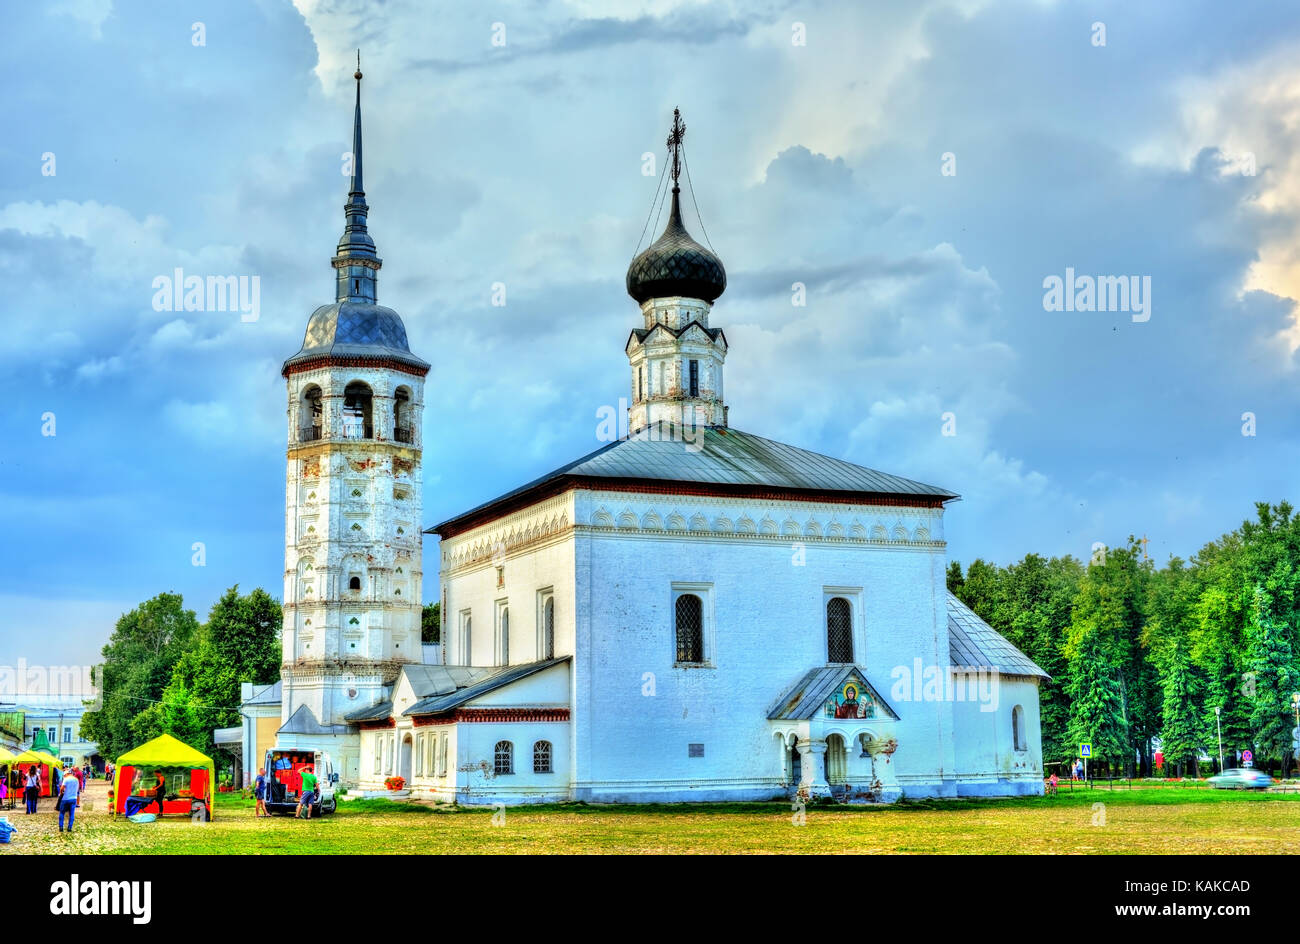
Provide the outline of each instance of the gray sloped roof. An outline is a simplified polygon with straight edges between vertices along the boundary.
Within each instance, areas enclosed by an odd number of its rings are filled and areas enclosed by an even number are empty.
[[[387,699],[345,715],[345,720],[352,723],[386,719],[391,715],[393,705],[392,701]]]
[[[563,656],[558,658],[488,670],[487,674],[463,686],[446,693],[435,694],[420,700],[405,710],[402,714],[411,716],[439,714],[453,709],[483,695],[548,668],[568,661],[570,656]],[[486,670],[475,668],[470,671],[482,672]]]
[[[432,664],[406,664],[400,670],[401,676],[406,677],[415,696],[421,701],[432,697],[452,694],[471,685],[476,681],[501,671],[499,667],[448,666]],[[387,719],[392,713],[393,705],[392,699],[385,699],[372,705],[350,713],[344,717],[350,722],[358,722]],[[400,681],[393,685],[394,692]]]
[[[795,491],[830,492],[933,499],[944,501],[960,497],[947,490],[729,428],[704,426],[691,431],[695,441],[683,441],[680,433],[674,436],[668,428],[655,424],[627,438],[616,441],[501,496],[429,529],[435,533],[453,523],[551,482],[565,478],[594,478],[759,487]]]
[[[983,669],[996,669],[999,674],[1051,678],[1047,673],[949,591],[947,597],[950,662],[954,668]]]
[[[859,666],[852,664],[830,664],[812,669],[782,693],[769,710],[767,717],[771,720],[810,720],[821,713],[828,699],[845,684],[851,675],[856,677],[861,689],[868,693],[890,718],[898,719],[898,715],[866,679],[865,673]]]
[[[323,735],[334,734],[344,734],[351,733],[353,729],[348,725],[344,724],[336,725],[323,725],[306,704],[300,706],[278,730],[277,734]]]
[[[282,700],[282,681],[278,680],[276,682],[266,686],[254,693],[250,699],[242,704],[246,705],[265,705],[280,704]]]

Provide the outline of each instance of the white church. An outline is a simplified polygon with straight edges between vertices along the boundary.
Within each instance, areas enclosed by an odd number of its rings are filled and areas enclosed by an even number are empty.
[[[373,791],[398,774],[416,797],[463,803],[704,801],[830,796],[849,801],[1042,793],[1038,686],[1045,673],[945,590],[944,509],[955,493],[743,432],[730,426],[723,379],[729,343],[713,312],[727,284],[722,261],[687,234],[679,203],[680,117],[670,134],[671,210],[663,235],[631,261],[625,285],[640,312],[625,341],[631,393],[626,436],[427,530],[440,538],[441,646],[422,646],[422,408],[428,364],[410,351],[400,315],[376,302],[380,260],[366,226],[358,70],[353,176],[336,256],[336,300],[311,314],[301,350],[287,360],[288,428],[282,681],[250,698],[247,714],[277,715],[276,746],[330,751],[345,786]],[[453,443],[440,454],[458,462]]]

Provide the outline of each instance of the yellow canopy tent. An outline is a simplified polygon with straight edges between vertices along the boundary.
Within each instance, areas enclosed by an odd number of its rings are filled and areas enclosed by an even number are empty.
[[[114,811],[126,813],[128,797],[121,791],[124,773],[133,777],[138,768],[186,768],[190,770],[190,797],[165,802],[162,813],[192,814],[195,801],[203,801],[206,818],[211,819],[215,771],[212,759],[170,735],[164,734],[123,754],[116,762],[114,774]],[[133,781],[127,780],[128,790]]]
[[[40,767],[41,781],[41,796],[52,796],[53,782],[52,771],[56,768],[62,769],[62,762],[57,758],[42,750],[28,749],[13,757],[12,763],[24,771],[28,767],[34,765]]]

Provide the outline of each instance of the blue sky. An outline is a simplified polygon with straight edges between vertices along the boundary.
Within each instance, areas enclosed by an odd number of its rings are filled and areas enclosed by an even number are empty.
[[[0,663],[92,661],[118,614],[161,590],[179,591],[202,618],[225,586],[282,588],[285,415],[280,362],[298,349],[308,314],[334,296],[329,258],[343,225],[355,48],[362,47],[369,226],[384,260],[379,299],[403,314],[413,350],[434,364],[425,393],[425,521],[431,525],[596,448],[596,410],[627,395],[623,343],[639,316],[622,285],[656,182],[642,174],[642,153],[660,153],[674,105],[684,112],[693,189],[730,281],[712,316],[730,340],[726,386],[732,426],[959,491],[946,516],[951,557],[1009,562],[1030,551],[1086,556],[1093,543],[1147,533],[1152,557],[1185,556],[1250,515],[1253,501],[1292,498],[1300,419],[1296,410],[1300,223],[1300,17],[1274,3],[976,2],[871,3],[517,2],[439,5],[311,0],[150,5],[98,0],[12,7],[7,133],[0,141],[0,255],[8,296],[0,358],[9,389],[0,418],[0,511],[8,538],[0,552]],[[1045,312],[1042,281],[1066,271],[1151,278],[1151,320],[1136,324],[1126,312]],[[188,273],[259,276],[260,314],[154,311],[153,279],[180,267]],[[807,305],[791,305],[791,283],[807,284]],[[493,282],[506,283],[507,305],[490,304]],[[192,566],[193,542],[206,544],[206,567]],[[1246,411],[1256,414],[1257,435],[1240,434]],[[42,436],[44,414],[56,415],[56,436]]]

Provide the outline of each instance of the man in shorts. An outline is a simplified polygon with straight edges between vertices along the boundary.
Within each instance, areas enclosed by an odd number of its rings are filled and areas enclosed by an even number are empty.
[[[263,816],[269,816],[265,804],[267,788],[268,787],[265,768],[259,768],[255,783],[255,793],[256,799],[255,814],[255,818]]]
[[[313,767],[309,765],[301,769],[300,773],[302,786],[296,818],[302,817],[303,811],[306,810],[306,819],[311,819],[312,807],[316,800],[316,793],[317,779],[313,772]]]

